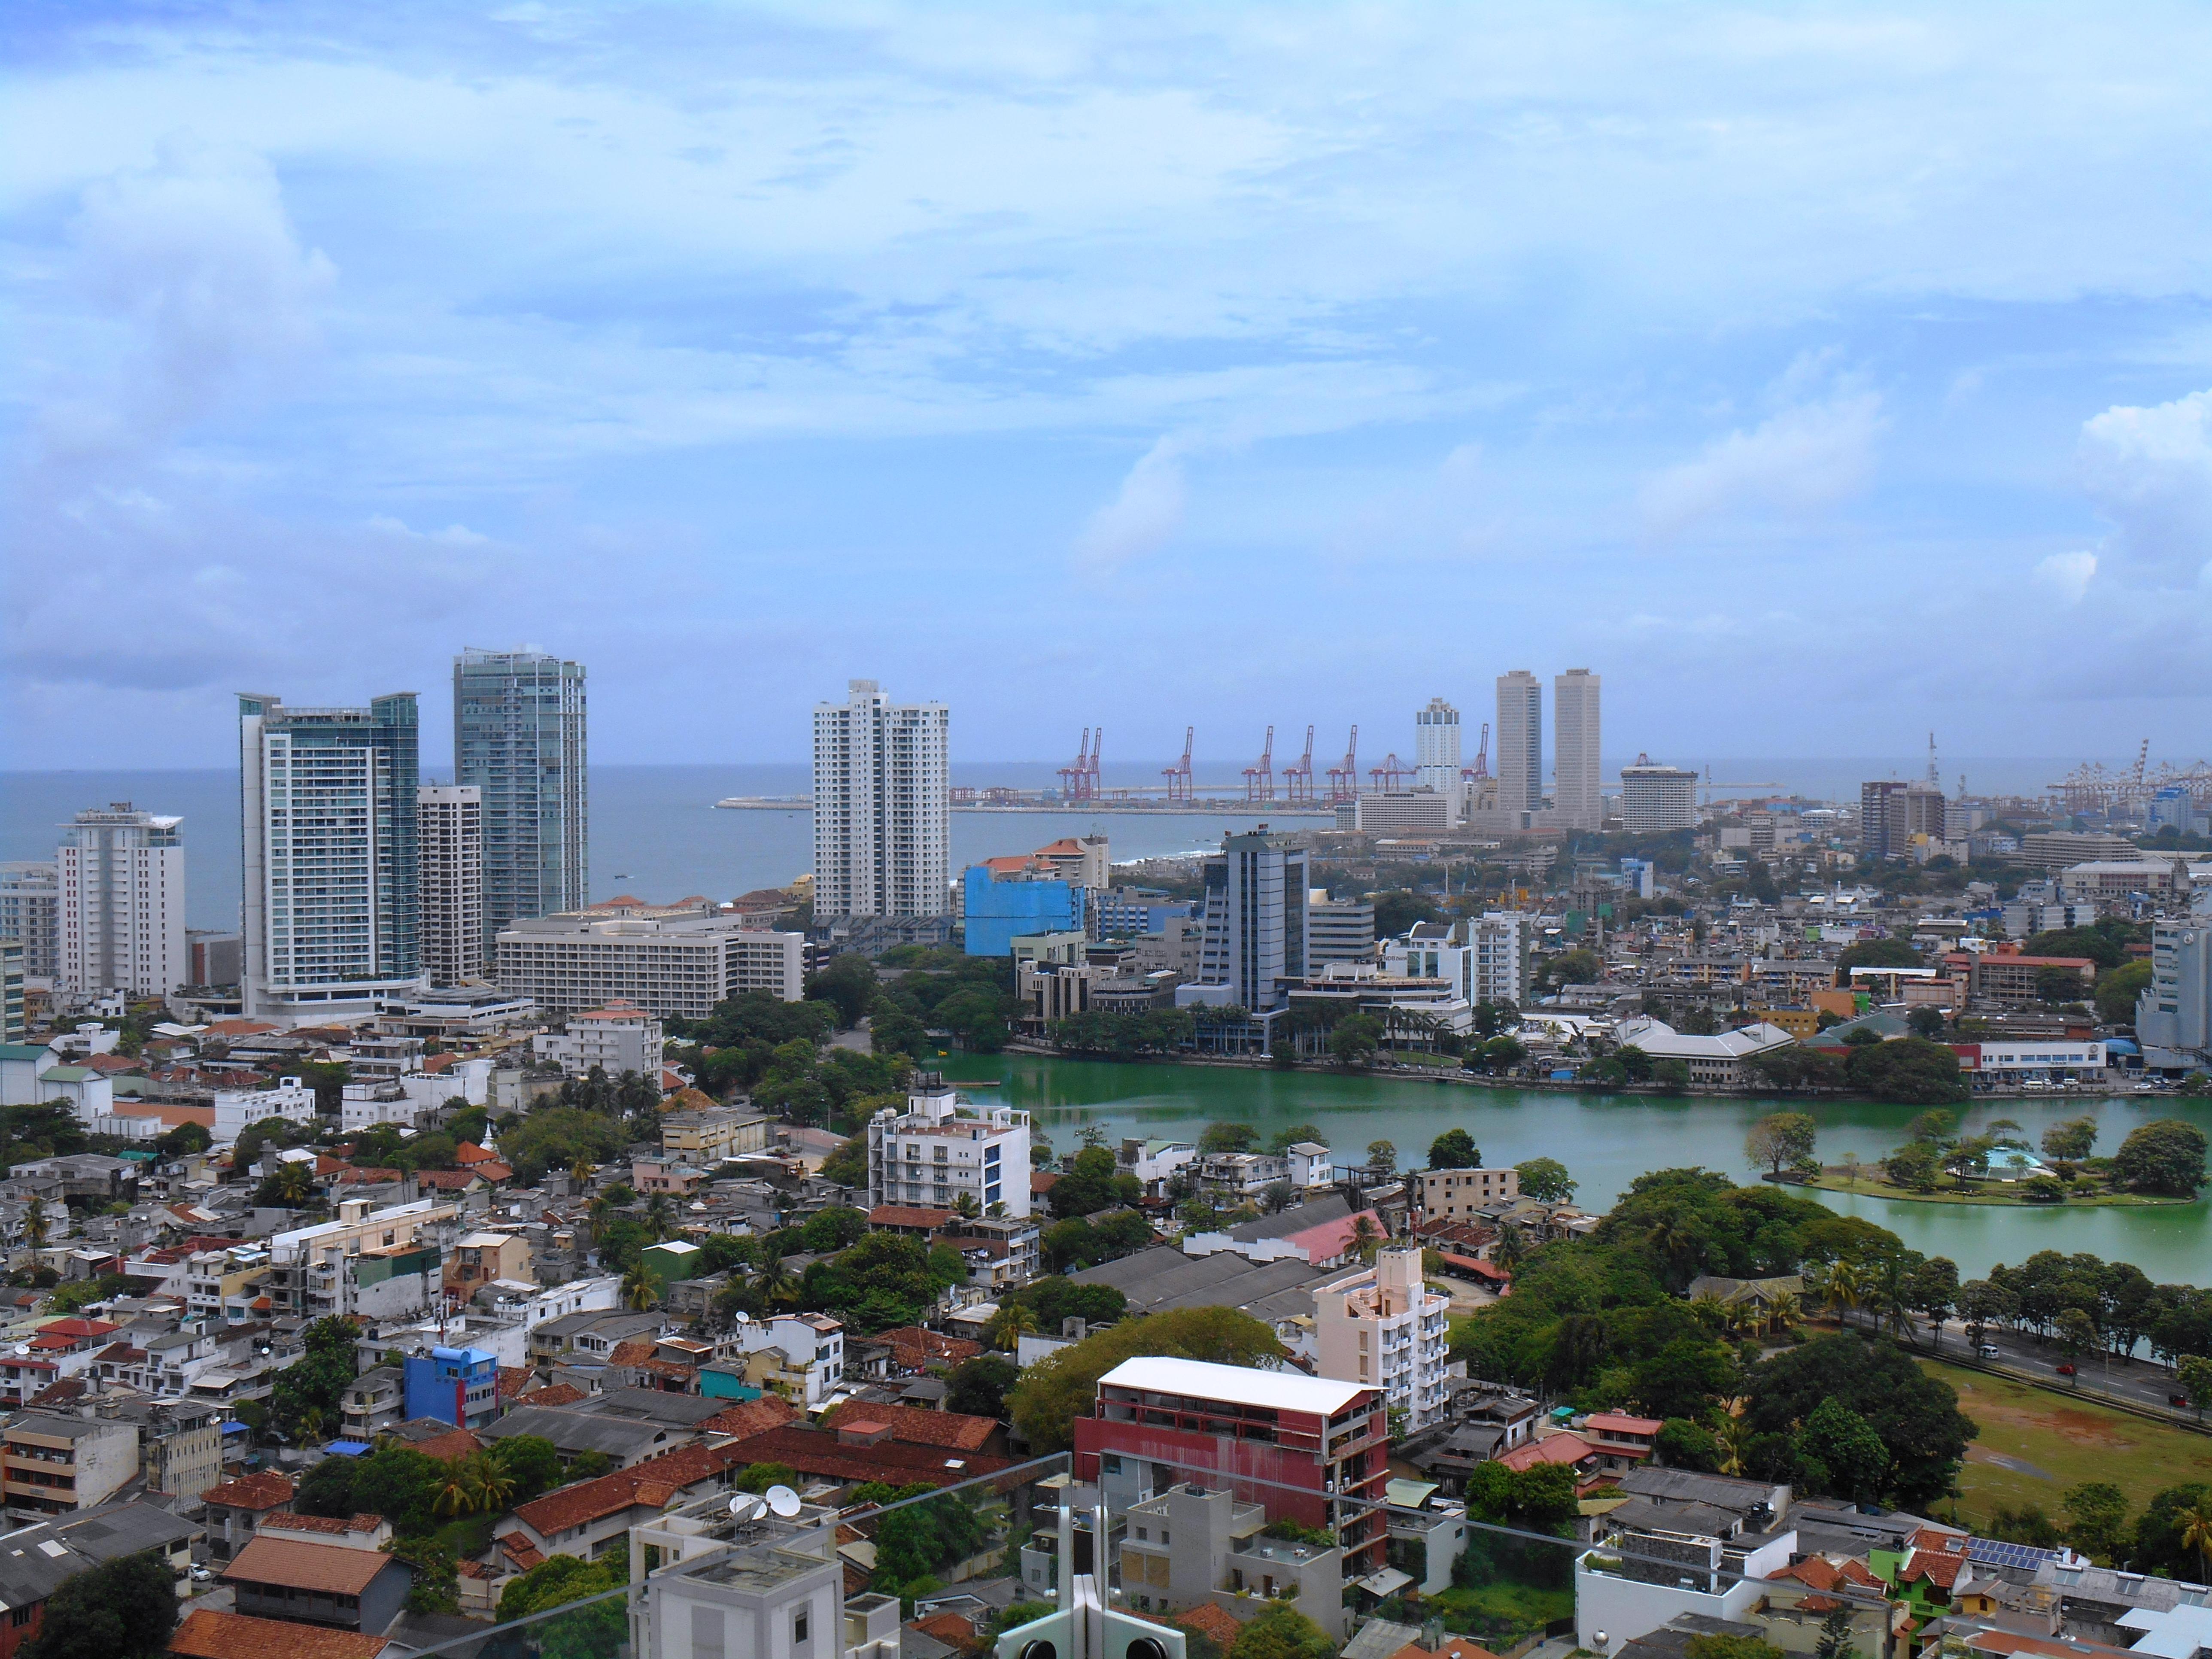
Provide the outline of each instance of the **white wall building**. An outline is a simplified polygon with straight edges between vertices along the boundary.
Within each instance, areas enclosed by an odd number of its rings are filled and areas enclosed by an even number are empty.
[[[18,940],[23,946],[22,971],[27,978],[50,983],[59,975],[58,865],[51,861],[0,861],[0,939]]]
[[[1540,680],[1528,670],[1516,670],[1497,678],[1497,742],[1498,808],[1503,814],[1539,811],[1543,804],[1542,687]]]
[[[530,998],[545,1010],[583,1010],[624,1000],[658,1017],[705,1018],[717,1003],[755,989],[765,989],[782,1001],[799,1001],[803,991],[805,938],[803,933],[753,931],[741,919],[699,914],[665,917],[596,915],[586,911],[520,920],[500,932],[497,939],[497,981],[508,994]]]
[[[538,1033],[532,1038],[532,1052],[540,1063],[558,1065],[566,1076],[583,1078],[597,1066],[611,1079],[619,1079],[624,1072],[634,1072],[659,1086],[665,1051],[662,1021],[633,1003],[620,1000],[570,1016],[566,1033]]]
[[[1425,782],[1410,791],[1371,791],[1360,793],[1355,799],[1352,827],[1360,833],[1390,835],[1438,835],[1453,828],[1460,794],[1456,787],[1448,792],[1436,790]]]
[[[1416,714],[1415,777],[1419,787],[1445,795],[1457,795],[1462,766],[1461,723],[1458,711],[1439,696]]]
[[[1793,1045],[1795,1039],[1780,1028],[1762,1022],[1733,1030],[1709,1036],[1679,1033],[1664,1022],[1650,1017],[1639,1017],[1622,1022],[1613,1032],[1620,1047],[1637,1047],[1656,1060],[1680,1060],[1686,1064],[1692,1085],[1716,1087],[1742,1087],[1756,1080],[1742,1062],[1754,1055]]]
[[[58,984],[79,994],[113,990],[137,995],[163,995],[187,979],[184,854],[177,817],[157,817],[118,801],[107,808],[82,811],[67,827],[58,855]]]
[[[318,1118],[315,1091],[297,1077],[286,1077],[275,1088],[217,1091],[214,1097],[215,1121],[212,1133],[216,1145],[234,1143],[248,1126],[271,1118],[281,1118],[295,1124],[312,1125]]]
[[[843,1384],[843,1333],[841,1322],[829,1316],[817,1313],[777,1314],[766,1320],[741,1322],[734,1333],[744,1352],[753,1355],[773,1348],[781,1355],[781,1376],[774,1379],[793,1405],[810,1410],[819,1407]]]
[[[1621,770],[1623,830],[1629,834],[1660,834],[1692,828],[1696,823],[1698,775],[1694,770],[1652,763],[1646,755],[1639,755],[1636,763]]]
[[[873,680],[853,680],[846,703],[817,703],[814,713],[812,763],[815,916],[933,917],[949,913],[949,710],[941,703],[895,704]]]
[[[871,1207],[890,1204],[950,1208],[964,1192],[986,1212],[1000,1204],[1006,1217],[1026,1218],[1030,1212],[1030,1116],[1023,1111],[1002,1106],[979,1107],[968,1103],[934,1074],[921,1073],[903,1113],[887,1109],[878,1112],[867,1126]]]
[[[1601,678],[1586,669],[1571,669],[1554,678],[1554,724],[1556,778],[1554,792],[1554,823],[1569,830],[1596,830],[1602,827],[1605,809],[1601,790]]]
[[[2154,926],[2152,954],[2153,978],[2138,1000],[2135,1024],[2149,1065],[2175,1066],[2212,1052],[2212,916],[2200,915],[2158,921]]]
[[[1738,1621],[1769,1591],[1764,1579],[1790,1565],[1798,1535],[1793,1528],[1746,1554],[1740,1577],[1732,1567],[1723,1571],[1722,1540],[1668,1532],[1619,1534],[1605,1539],[1577,1559],[1574,1575],[1576,1633],[1578,1648],[1601,1656],[1613,1654],[1684,1613]]]
[[[481,978],[485,969],[483,808],[480,788],[473,786],[422,786],[418,790],[418,886],[422,970],[431,986],[453,987]]]
[[[1493,912],[1449,924],[1418,924],[1404,938],[1386,941],[1382,948],[1383,971],[1391,975],[1446,980],[1466,1003],[1510,1001],[1517,1007],[1528,1001],[1532,919],[1514,912]]]
[[[1449,1297],[1427,1291],[1422,1278],[1423,1249],[1417,1243],[1388,1245],[1377,1253],[1375,1264],[1314,1288],[1317,1376],[1382,1389],[1388,1408],[1403,1412],[1407,1431],[1424,1428],[1441,1413],[1448,1361],[1446,1328]]]

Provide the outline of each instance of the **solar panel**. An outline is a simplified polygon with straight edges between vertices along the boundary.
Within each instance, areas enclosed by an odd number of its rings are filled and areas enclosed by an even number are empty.
[[[1970,1561],[1998,1567],[2033,1570],[2063,1554],[2058,1550],[2033,1547],[2010,1541],[1973,1537],[1969,1539],[1967,1554]]]

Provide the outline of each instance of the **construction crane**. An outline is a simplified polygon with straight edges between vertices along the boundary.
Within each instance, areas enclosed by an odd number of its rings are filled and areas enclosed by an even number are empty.
[[[1370,775],[1377,789],[1386,792],[1395,792],[1401,789],[1405,780],[1412,775],[1412,769],[1405,765],[1393,751],[1388,755],[1381,765],[1370,769]]]
[[[2131,775],[2130,793],[2135,800],[2141,801],[2149,740],[2147,737],[2142,741]]]
[[[1246,800],[1253,802],[1271,801],[1274,800],[1274,776],[1272,761],[1273,728],[1272,724],[1267,727],[1263,751],[1255,765],[1243,769],[1247,793]]]
[[[1462,778],[1472,781],[1488,781],[1490,777],[1488,767],[1487,749],[1490,734],[1490,725],[1486,721],[1482,725],[1479,749],[1472,766],[1462,769]]]
[[[1170,803],[1189,803],[1194,799],[1193,768],[1192,763],[1194,726],[1187,726],[1185,746],[1178,763],[1163,770],[1163,775],[1167,781],[1166,799]]]
[[[1073,763],[1058,769],[1063,799],[1071,801],[1080,799],[1088,781],[1091,737],[1090,727],[1083,728],[1081,744],[1078,756]]]
[[[1102,726],[1097,730],[1091,747],[1085,781],[1079,799],[1088,801],[1097,801],[1100,797],[1100,763],[1103,752],[1103,729]]]
[[[1283,775],[1285,791],[1285,798],[1287,802],[1310,804],[1314,801],[1313,780],[1313,747],[1316,727],[1310,723],[1303,755],[1297,762],[1285,768]]]
[[[1351,728],[1346,755],[1342,765],[1326,769],[1329,783],[1329,799],[1332,803],[1349,802],[1356,799],[1358,778],[1357,762],[1357,726],[1355,723]]]

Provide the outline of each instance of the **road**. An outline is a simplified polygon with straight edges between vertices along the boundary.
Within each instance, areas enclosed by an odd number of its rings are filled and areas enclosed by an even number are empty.
[[[1980,1357],[1980,1361],[2093,1398],[2100,1395],[2133,1406],[2148,1407],[2185,1421],[2194,1421],[2194,1413],[2169,1406],[2169,1398],[2179,1390],[2160,1364],[2140,1357],[2126,1363],[2087,1353],[2077,1358],[2078,1377],[2061,1376],[2056,1370],[2066,1358],[2057,1344],[2044,1344],[2024,1334],[1992,1328],[1984,1332],[1983,1345],[1999,1350],[1996,1358]],[[1945,1324],[1940,1346],[1931,1347],[1926,1322],[1916,1321],[1915,1346],[1935,1358],[1962,1360],[1977,1358],[1964,1327],[1954,1320]]]

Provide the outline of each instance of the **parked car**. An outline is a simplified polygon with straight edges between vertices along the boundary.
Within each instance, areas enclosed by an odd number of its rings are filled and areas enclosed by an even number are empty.
[[[2188,1408],[2191,1403],[2188,1396],[2181,1394],[2169,1394],[2168,1403],[2170,1407],[2180,1408]]]
[[[204,1583],[212,1581],[216,1576],[210,1567],[202,1564],[193,1564],[190,1569],[190,1577],[192,1581],[198,1583]]]
[[[1984,1343],[1978,1347],[1978,1357],[1987,1359],[1994,1359],[2001,1358],[2001,1351],[1996,1345]]]

